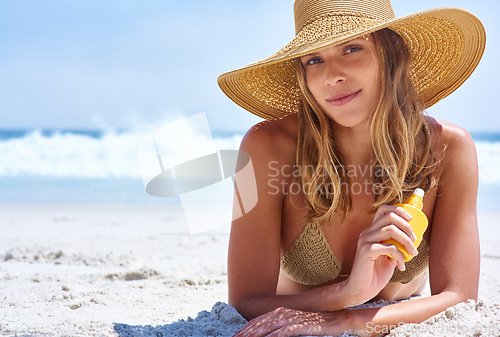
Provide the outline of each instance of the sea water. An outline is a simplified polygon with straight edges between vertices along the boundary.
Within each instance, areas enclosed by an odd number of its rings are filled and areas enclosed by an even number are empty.
[[[179,202],[174,198],[162,198],[150,196],[146,192],[141,170],[138,146],[142,139],[148,135],[148,130],[129,130],[113,131],[91,130],[25,130],[0,130],[0,203],[115,203],[168,204]],[[497,211],[500,204],[500,133],[472,133],[478,156],[480,179],[478,202],[478,209]],[[229,132],[213,132],[212,136],[219,149],[238,149],[243,136],[242,132]]]
[[[179,202],[174,198],[160,198],[151,196],[146,193],[140,162],[139,144],[152,130],[105,131],[97,130],[26,130],[0,130],[0,203],[106,203],[125,204],[130,203],[153,204],[170,204]],[[217,132],[211,136],[220,149],[238,149],[243,134],[236,132]],[[182,148],[182,144],[175,145]]]

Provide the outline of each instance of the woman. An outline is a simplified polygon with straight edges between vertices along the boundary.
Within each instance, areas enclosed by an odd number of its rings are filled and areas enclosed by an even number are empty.
[[[256,207],[232,223],[228,261],[229,301],[250,323],[237,336],[335,335],[348,330],[377,335],[406,322],[420,322],[462,301],[477,298],[479,271],[479,242],[477,229],[476,204],[478,172],[474,144],[469,134],[458,126],[423,115],[423,110],[450,94],[470,76],[482,56],[485,40],[484,30],[479,20],[469,13],[458,9],[436,9],[396,19],[388,0],[364,1],[333,1],[295,0],[296,38],[271,58],[220,76],[219,85],[231,99],[254,114],[270,119],[251,128],[242,141],[241,150],[249,154],[253,163],[258,196],[245,194],[244,177],[236,175],[241,202],[257,198]],[[413,245],[414,233],[408,222],[411,217],[401,208],[393,205],[404,201],[417,186],[426,191],[423,210],[430,222],[418,251]],[[348,309],[373,299],[400,300],[420,294],[429,274],[432,296],[398,303],[380,308]],[[393,245],[381,243],[394,238],[415,258],[405,264],[404,255]]]

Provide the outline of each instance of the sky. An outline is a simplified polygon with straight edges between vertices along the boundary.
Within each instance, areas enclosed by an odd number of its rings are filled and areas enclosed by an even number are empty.
[[[217,85],[217,77],[222,73],[242,67],[271,55],[294,37],[293,0],[256,0],[252,1],[214,0],[173,1],[169,0],[0,0],[0,129],[15,128],[127,129],[142,125],[156,125],[205,111],[212,130],[242,132],[262,120],[239,107],[226,97]],[[397,17],[436,7],[459,7],[470,11],[481,19],[486,29],[487,45],[483,59],[470,79],[453,94],[429,109],[430,115],[461,125],[471,132],[489,131],[500,132],[500,116],[498,104],[498,89],[500,50],[500,2],[496,0],[421,0],[417,1],[393,0],[392,4]]]

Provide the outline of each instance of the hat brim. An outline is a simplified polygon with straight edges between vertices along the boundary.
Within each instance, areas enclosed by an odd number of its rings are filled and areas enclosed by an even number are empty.
[[[333,46],[382,29],[388,28],[398,33],[405,41],[412,56],[412,66],[410,75],[419,94],[427,109],[450,94],[463,84],[476,68],[484,52],[486,39],[486,34],[483,26],[477,17],[467,11],[456,8],[438,8],[375,24],[354,31],[301,44],[294,45],[294,40],[271,57],[237,70],[222,74],[218,79],[218,83],[223,92],[237,104],[256,115],[267,119],[281,116],[298,110],[300,94],[295,72],[295,63],[297,58],[328,47]]]

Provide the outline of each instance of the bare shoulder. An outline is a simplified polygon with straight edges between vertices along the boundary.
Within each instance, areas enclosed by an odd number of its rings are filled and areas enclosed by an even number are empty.
[[[439,210],[445,213],[452,209],[455,209],[461,205],[462,209],[468,211],[467,216],[471,216],[475,214],[473,207],[476,203],[479,174],[477,156],[474,142],[470,134],[463,128],[457,125],[441,120],[435,119],[431,119],[430,124],[431,129],[432,149],[438,153],[439,167],[436,175],[439,181],[438,190],[438,198],[442,207],[435,209],[435,216],[444,216]]]
[[[444,163],[448,163],[450,161],[458,159],[465,156],[469,159],[475,158],[476,155],[474,142],[472,137],[468,131],[462,127],[452,123],[442,120],[428,117],[433,147],[436,153],[443,153],[443,158]]]
[[[296,114],[290,114],[279,118],[267,120],[257,124],[248,130],[243,139],[240,149],[249,153],[253,156],[273,158],[280,161],[288,162],[295,157],[295,153],[297,141],[298,125]]]

